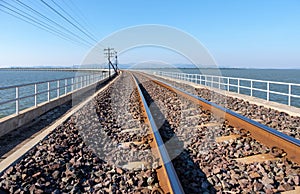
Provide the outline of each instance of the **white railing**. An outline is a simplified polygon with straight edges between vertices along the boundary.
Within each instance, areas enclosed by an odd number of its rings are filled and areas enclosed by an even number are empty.
[[[220,89],[228,91],[235,92],[239,94],[244,94],[257,97],[262,98],[268,101],[273,101],[277,102],[291,106],[295,106],[300,107],[300,84],[271,81],[258,80],[242,78],[228,77],[218,76],[212,75],[192,74],[173,72],[156,71],[152,73],[157,75],[185,81],[206,86]]]
[[[1,112],[0,118],[6,116],[13,114],[17,114],[18,115],[20,111],[27,108],[36,107],[40,104],[45,102],[49,102],[50,100],[62,97],[74,91],[91,85],[99,81],[109,77],[109,72],[103,72],[101,73],[90,74],[79,76],[66,78],[33,83],[18,85],[4,87],[0,87],[0,114]],[[113,75],[113,72],[110,73]]]

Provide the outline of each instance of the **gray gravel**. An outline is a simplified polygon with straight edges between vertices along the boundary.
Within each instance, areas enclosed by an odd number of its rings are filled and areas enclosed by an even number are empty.
[[[7,170],[0,178],[0,185],[1,191],[6,191],[10,193],[99,193],[149,193],[158,186],[156,171],[152,166],[156,159],[147,157],[150,154],[148,141],[150,141],[145,133],[129,134],[120,132],[124,129],[135,127],[140,127],[144,131],[148,129],[139,113],[139,103],[136,102],[137,96],[136,91],[132,90],[132,81],[128,74],[124,74],[113,86],[101,93],[93,100],[72,116],[67,121],[57,128],[36,146],[32,149],[18,162]],[[122,162],[126,163],[134,161],[142,161],[146,160],[147,164],[141,168],[137,168],[131,169],[122,167]],[[146,142],[139,146],[132,144],[127,148],[118,148],[119,143],[135,141],[142,139]],[[124,153],[136,153],[139,150],[144,150],[143,154],[137,155],[124,155]],[[125,114],[118,114],[117,108]],[[132,118],[133,122],[125,122]],[[113,102],[113,99],[118,99],[118,102]],[[124,112],[123,108],[129,111]]]
[[[300,174],[300,166],[284,158],[285,152],[274,152],[251,137],[248,131],[242,130],[238,130],[227,124],[227,121],[217,119],[208,111],[204,111],[198,106],[182,98],[175,93],[159,86],[149,81],[146,78],[138,77],[149,95],[147,99],[156,105],[166,119],[160,130],[163,137],[167,144],[171,137],[177,136],[180,141],[178,144],[183,145],[182,153],[172,161],[186,193],[198,193],[209,192],[226,193],[230,192],[245,193],[273,193],[295,189],[295,186],[300,186],[299,182]],[[257,162],[250,164],[239,163],[235,159],[241,158],[258,154],[264,154],[269,153],[279,158],[277,161]],[[241,137],[219,143],[215,142],[216,137],[227,135],[240,135]],[[228,103],[234,106],[234,103]]]
[[[234,111],[244,116],[257,121],[258,122],[275,129],[297,139],[300,139],[300,117],[296,116],[292,116],[284,112],[283,112],[262,106],[259,106],[248,101],[242,99],[226,96],[204,88],[199,88],[195,89],[195,88],[189,85],[183,83],[179,83],[166,79],[159,77],[155,77],[163,81],[171,84],[184,90],[196,95],[209,101],[211,101],[224,107]]]

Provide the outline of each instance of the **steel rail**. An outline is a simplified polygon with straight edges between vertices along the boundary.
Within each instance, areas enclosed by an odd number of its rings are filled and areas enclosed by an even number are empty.
[[[165,174],[167,177],[170,191],[167,192],[179,194],[184,193],[183,189],[177,175],[173,165],[163,141],[158,130],[158,128],[156,124],[149,108],[139,86],[139,82],[136,77],[132,75],[134,81],[140,97],[144,110],[149,122],[150,128],[152,131],[154,138],[155,143],[157,147],[160,157],[162,160],[162,167],[164,168]]]
[[[235,112],[200,97],[178,88],[171,85],[160,80],[155,79],[152,77],[147,76],[149,75],[141,74],[147,77],[155,83],[172,91],[184,97],[189,99],[199,105],[203,108],[210,111],[218,117],[226,119],[229,123],[231,125],[238,129],[243,129],[248,130],[253,138],[270,147],[271,148],[275,147],[283,149],[287,153],[286,157],[300,165],[300,140],[292,137],[277,130],[250,119]]]

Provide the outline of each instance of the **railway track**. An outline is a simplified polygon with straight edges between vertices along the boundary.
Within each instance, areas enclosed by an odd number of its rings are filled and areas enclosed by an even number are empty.
[[[31,149],[15,161],[0,175],[0,188],[4,191],[12,193],[31,192],[59,192],[110,193],[238,193],[273,193],[287,191],[296,191],[300,185],[299,146],[299,140],[290,137],[214,104],[201,98],[139,73],[131,72],[124,72],[115,81],[80,108],[72,113],[52,131],[33,145]]]
[[[2,173],[0,180],[0,187],[2,192],[16,193],[29,192],[35,193],[50,192],[58,193],[62,192],[75,193],[79,192],[92,193],[176,193],[182,191],[179,181],[171,163],[165,149],[152,117],[134,77],[125,72],[112,84],[75,112],[57,127],[36,142],[28,152],[24,152],[16,161],[10,161],[11,165]]]
[[[299,140],[240,115],[234,112],[214,104],[197,96],[175,88],[163,82],[149,78],[144,75],[139,74],[139,78],[145,89],[144,93],[149,95],[150,102],[155,102],[165,115],[167,122],[171,124],[167,126],[162,125],[162,130],[169,129],[173,130],[174,134],[179,137],[185,137],[182,141],[186,143],[182,152],[186,151],[194,164],[203,171],[206,176],[202,181],[208,188],[201,188],[202,184],[196,183],[195,176],[190,176],[194,170],[187,176],[184,175],[188,171],[187,167],[182,174],[179,170],[184,169],[179,165],[178,177],[182,181],[182,187],[188,192],[215,192],[206,181],[212,185],[217,191],[224,192],[266,192],[268,193],[281,192],[295,189],[299,191],[299,179],[300,169],[299,165],[300,155]],[[173,161],[175,169],[177,170],[176,160],[182,156],[180,155]],[[196,188],[200,188],[197,190],[192,190]]]

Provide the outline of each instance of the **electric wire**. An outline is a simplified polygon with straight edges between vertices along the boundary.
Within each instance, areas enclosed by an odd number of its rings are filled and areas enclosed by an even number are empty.
[[[21,0],[16,0],[17,3],[31,12],[35,14],[40,16],[46,20],[57,26],[70,34],[78,39],[82,40],[80,41],[89,42],[85,40],[81,37],[74,33],[58,23],[54,21],[48,17],[36,10],[20,1]],[[89,45],[93,45],[92,43],[88,43]]]
[[[70,18],[80,27],[87,33],[95,40],[97,39],[88,29],[84,27],[70,14],[61,6],[53,0],[51,0],[56,6]]]
[[[44,4],[50,9],[61,17],[66,21],[72,25],[74,27],[80,31],[84,34],[89,38],[97,43],[97,40],[96,40],[84,31],[71,21],[58,11],[50,5],[43,0],[39,0]]]
[[[65,33],[51,25],[50,25],[35,17],[25,12],[10,4],[6,2],[3,3],[6,3],[8,6],[4,5],[0,3],[0,6],[10,11],[11,12],[16,14],[19,15],[18,19],[19,18],[20,20],[20,16],[22,17],[29,21],[31,22],[29,23],[33,23],[37,24],[34,26],[38,25],[45,29],[47,29],[47,31],[51,31],[59,35],[60,38],[62,36],[69,40],[77,42],[86,46],[91,46],[92,44],[79,37],[82,41],[79,41],[68,36],[69,35]],[[15,17],[15,15],[13,14],[9,14],[11,15]],[[4,1],[0,1],[1,2],[3,2]],[[8,7],[9,5],[11,7]],[[2,11],[4,10],[2,9],[1,9]]]
[[[72,41],[74,43],[78,44],[78,42],[76,42],[70,39],[60,35],[60,34],[57,33],[49,30],[36,24],[25,19],[19,16],[13,14],[1,8],[0,7],[0,11],[1,11],[16,18],[34,26],[42,30],[44,30],[52,34],[68,41]],[[84,44],[79,44],[82,45]],[[86,46],[85,44],[84,46]]]
[[[99,47],[107,48],[105,46],[97,42],[96,37],[86,28],[82,25],[69,13],[61,6],[58,3],[51,0],[64,14],[68,15],[69,19],[50,5],[43,0],[39,1],[49,9],[54,12],[74,27],[86,36],[89,40],[84,39],[76,33],[69,30],[57,22],[31,7],[31,6],[27,5],[19,0],[15,0],[18,6],[20,6],[27,11],[25,11],[20,9],[14,5],[8,3],[2,0],[0,0],[0,11],[12,16],[34,26],[38,28],[46,31],[65,40],[70,41],[78,45],[86,47],[94,46],[94,48],[99,49]],[[97,43],[93,45],[90,40]],[[72,2],[73,6],[75,7],[74,3]],[[7,5],[2,4],[3,2]],[[83,20],[86,25],[87,23]],[[96,52],[99,54],[101,53]]]

